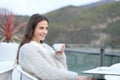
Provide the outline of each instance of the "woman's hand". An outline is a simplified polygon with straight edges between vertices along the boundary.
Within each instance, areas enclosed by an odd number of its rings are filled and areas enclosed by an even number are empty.
[[[56,52],[57,55],[63,55],[65,48],[65,44],[63,44],[61,48],[61,50]]]
[[[92,80],[92,78],[84,76],[79,76],[78,75],[77,80]]]

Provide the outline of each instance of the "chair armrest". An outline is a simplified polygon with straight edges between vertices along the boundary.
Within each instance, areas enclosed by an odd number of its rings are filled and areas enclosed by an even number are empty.
[[[13,62],[6,62],[2,61],[4,62],[0,62],[0,74],[2,74],[6,72],[10,71],[14,69]]]
[[[20,65],[16,65],[18,66],[16,67],[19,72],[24,75],[31,79],[35,80],[39,80],[28,73],[22,70],[22,69]]]

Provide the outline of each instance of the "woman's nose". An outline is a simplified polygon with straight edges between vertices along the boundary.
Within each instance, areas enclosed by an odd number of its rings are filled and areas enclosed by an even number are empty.
[[[48,30],[47,31],[45,28],[43,32],[47,34]]]

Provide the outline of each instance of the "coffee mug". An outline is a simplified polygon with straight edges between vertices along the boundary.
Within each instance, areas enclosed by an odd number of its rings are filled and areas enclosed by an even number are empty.
[[[64,44],[62,43],[55,43],[57,44],[53,44],[53,47],[55,51],[61,51],[61,49]]]

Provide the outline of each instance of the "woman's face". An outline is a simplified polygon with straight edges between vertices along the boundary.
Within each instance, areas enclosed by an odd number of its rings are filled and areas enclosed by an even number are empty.
[[[33,40],[37,42],[44,41],[46,36],[48,32],[48,22],[44,20],[44,21],[39,22],[36,26],[35,30],[34,31]]]

